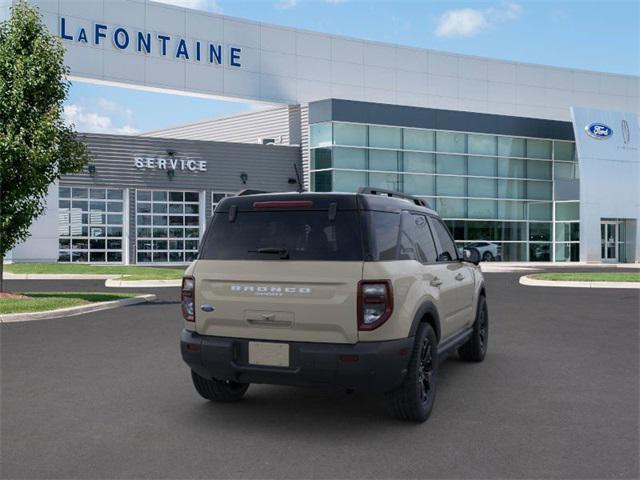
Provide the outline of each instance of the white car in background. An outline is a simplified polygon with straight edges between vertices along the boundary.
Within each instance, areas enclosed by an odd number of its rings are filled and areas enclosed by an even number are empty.
[[[500,260],[502,259],[502,249],[501,245],[495,243],[489,242],[474,242],[474,243],[465,244],[465,248],[474,248],[479,251],[481,260],[486,262]]]

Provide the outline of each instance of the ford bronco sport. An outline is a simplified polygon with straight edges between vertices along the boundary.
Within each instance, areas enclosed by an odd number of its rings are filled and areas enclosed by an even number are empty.
[[[197,260],[187,269],[182,286],[182,312],[186,323],[181,335],[181,355],[190,368],[194,387],[201,396],[211,401],[233,401],[241,398],[251,383],[295,385],[331,385],[383,393],[394,417],[421,422],[429,417],[435,399],[439,360],[455,349],[463,360],[480,362],[487,353],[488,319],[485,288],[477,250],[464,249],[461,258],[446,225],[423,200],[384,190],[363,187],[357,194],[323,193],[240,194],[220,201],[206,231]]]

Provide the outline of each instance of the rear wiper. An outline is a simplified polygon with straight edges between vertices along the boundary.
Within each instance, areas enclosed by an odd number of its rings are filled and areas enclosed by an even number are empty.
[[[249,250],[248,252],[252,253],[273,254],[278,254],[280,257],[280,259],[289,259],[289,253],[286,248],[272,247],[263,247],[265,248],[260,248],[256,250]]]

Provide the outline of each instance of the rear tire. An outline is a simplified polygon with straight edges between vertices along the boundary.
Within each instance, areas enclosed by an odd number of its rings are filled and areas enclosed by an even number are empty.
[[[495,260],[494,256],[490,251],[489,253],[488,251],[484,253],[482,257],[482,261],[489,262],[491,262]]]
[[[480,295],[478,302],[478,306],[476,315],[476,319],[473,326],[473,332],[469,340],[458,349],[458,353],[461,359],[466,361],[477,362],[483,361],[487,350],[489,334],[489,322],[487,305],[485,295]]]
[[[191,375],[194,386],[197,392],[204,398],[211,401],[222,402],[234,402],[241,399],[249,387],[249,383],[239,383],[231,381],[224,381],[213,379],[208,379],[201,376],[192,370]]]
[[[436,392],[438,361],[437,349],[438,345],[437,338],[433,329],[429,324],[423,323],[419,328],[415,338],[415,342],[404,381],[398,388],[386,393],[386,397],[388,408],[392,416],[402,420],[421,422],[427,421],[433,408]]]

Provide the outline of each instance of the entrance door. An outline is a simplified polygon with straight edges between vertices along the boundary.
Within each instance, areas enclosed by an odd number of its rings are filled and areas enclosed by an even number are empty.
[[[601,253],[602,261],[614,263],[618,262],[619,257],[618,246],[619,222],[611,221],[603,221],[601,224]]]

